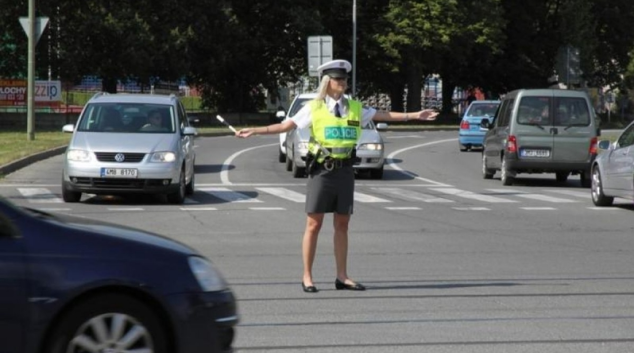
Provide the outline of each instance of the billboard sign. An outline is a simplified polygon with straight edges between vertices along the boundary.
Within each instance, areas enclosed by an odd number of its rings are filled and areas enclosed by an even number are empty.
[[[27,98],[27,80],[0,79],[0,106],[25,106]],[[34,102],[47,105],[46,103],[62,102],[61,81],[35,81],[34,90]]]

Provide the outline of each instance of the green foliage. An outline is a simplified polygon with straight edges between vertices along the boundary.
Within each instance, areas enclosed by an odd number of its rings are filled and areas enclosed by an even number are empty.
[[[306,48],[307,38],[313,35],[332,35],[334,57],[352,60],[352,3],[348,0],[314,1],[300,0],[38,0],[36,15],[50,17],[49,25],[36,48],[36,70],[38,78],[59,78],[69,87],[85,75],[97,75],[103,79],[105,91],[115,91],[117,80],[138,82],[148,88],[154,78],[174,80],[184,77],[202,92],[204,105],[227,112],[260,110],[264,105],[264,92],[276,93],[278,88],[297,81],[307,72]],[[557,52],[567,45],[580,50],[583,76],[592,86],[634,86],[634,70],[630,54],[634,49],[634,1],[627,0],[365,0],[357,2],[357,37],[356,48],[357,96],[367,96],[379,92],[391,94],[395,109],[401,110],[403,87],[408,86],[407,110],[412,111],[420,106],[419,91],[425,78],[432,74],[441,74],[445,106],[448,111],[453,87],[477,86],[494,95],[522,87],[544,87],[555,66]],[[17,19],[27,13],[27,0],[0,0],[0,77],[24,77],[26,73],[27,38]]]

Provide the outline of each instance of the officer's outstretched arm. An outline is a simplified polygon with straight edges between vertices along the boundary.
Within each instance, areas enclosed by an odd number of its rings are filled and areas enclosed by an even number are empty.
[[[249,137],[253,135],[257,135],[283,133],[287,132],[293,129],[296,125],[292,120],[288,119],[280,123],[269,125],[264,127],[248,128],[242,129],[236,132],[235,137],[245,138]]]
[[[438,112],[432,109],[425,109],[420,111],[411,113],[395,112],[377,111],[373,118],[374,121],[388,121],[386,122],[395,121],[421,120],[423,121],[432,121],[436,119]]]

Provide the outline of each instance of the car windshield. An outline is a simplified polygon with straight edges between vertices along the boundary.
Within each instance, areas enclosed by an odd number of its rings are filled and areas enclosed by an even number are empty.
[[[291,117],[295,115],[308,101],[312,100],[312,98],[298,98],[291,107],[289,112],[288,117]]]
[[[107,133],[172,133],[175,131],[174,112],[170,105],[165,105],[138,103],[93,103],[87,105],[81,117],[77,130],[81,131]]]
[[[467,112],[467,116],[481,117],[482,116],[494,116],[497,109],[500,103],[473,103]]]

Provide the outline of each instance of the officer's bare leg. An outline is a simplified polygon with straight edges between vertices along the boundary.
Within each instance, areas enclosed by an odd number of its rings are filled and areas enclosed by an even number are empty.
[[[334,213],[334,253],[336,262],[337,274],[337,278],[344,283],[348,280],[347,269],[348,239],[348,227],[351,215],[349,214],[342,214]],[[351,281],[347,282],[351,284]]]
[[[312,268],[315,256],[318,236],[320,230],[323,222],[324,214],[322,213],[308,213],[305,231],[302,244],[303,258],[303,264],[304,268],[303,275],[303,283],[307,286],[313,286],[312,272]]]

